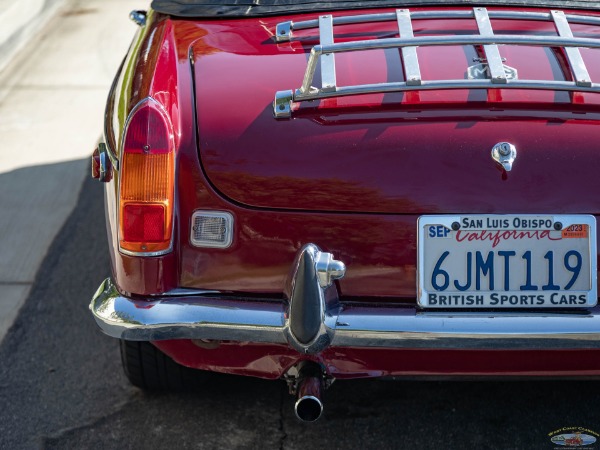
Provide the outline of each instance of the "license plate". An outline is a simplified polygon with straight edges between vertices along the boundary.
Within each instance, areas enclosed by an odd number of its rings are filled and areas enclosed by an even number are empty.
[[[418,221],[418,304],[424,308],[588,308],[597,304],[596,239],[596,219],[590,215],[466,215],[462,216],[421,216]]]

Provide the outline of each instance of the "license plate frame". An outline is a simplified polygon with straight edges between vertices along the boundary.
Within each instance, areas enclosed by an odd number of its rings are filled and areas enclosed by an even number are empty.
[[[597,269],[596,218],[591,215],[572,215],[526,214],[516,215],[467,214],[463,215],[426,215],[418,217],[417,266],[417,302],[420,307],[428,309],[497,309],[589,308],[597,305]],[[442,270],[448,274],[448,285]],[[486,281],[488,289],[481,289]],[[569,283],[575,280],[568,290]],[[578,230],[580,224],[584,229]]]

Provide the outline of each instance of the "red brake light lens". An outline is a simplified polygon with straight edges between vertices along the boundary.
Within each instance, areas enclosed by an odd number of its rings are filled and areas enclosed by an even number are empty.
[[[164,239],[165,223],[165,210],[163,206],[150,204],[146,205],[128,204],[123,208],[123,237],[124,241],[135,242],[160,242]]]

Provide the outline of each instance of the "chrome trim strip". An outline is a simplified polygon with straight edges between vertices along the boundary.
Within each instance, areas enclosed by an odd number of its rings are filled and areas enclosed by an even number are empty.
[[[125,58],[123,58],[117,71],[117,73],[113,79],[106,102],[104,112],[103,139],[108,151],[109,158],[110,158],[114,169],[118,172],[120,162],[116,153],[116,149],[111,146],[109,131],[109,121],[108,119],[111,113],[109,111],[113,106],[114,97],[119,78],[125,62]],[[114,139],[114,131],[112,134]],[[114,145],[118,145],[116,141]]]
[[[165,297],[178,297],[201,296],[205,296],[209,295],[216,296],[222,295],[222,291],[212,290],[208,290],[185,288],[178,288],[153,296],[152,295],[147,299],[152,299],[154,296],[158,299]]]
[[[600,308],[596,307],[587,312],[571,313],[540,312],[532,313],[472,313],[422,312],[416,307],[391,306],[387,307],[345,305],[339,309],[336,322],[328,324],[332,347],[368,347],[442,349],[600,349]],[[108,279],[101,284],[90,305],[90,309],[101,329],[110,336],[130,340],[207,339],[286,344],[285,327],[286,302],[238,300],[223,298],[213,294],[205,296],[133,299],[120,295],[113,283]]]

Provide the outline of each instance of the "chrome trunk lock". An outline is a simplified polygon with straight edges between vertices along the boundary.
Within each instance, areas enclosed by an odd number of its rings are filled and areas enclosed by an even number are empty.
[[[500,142],[495,145],[492,149],[491,154],[492,158],[504,168],[507,172],[511,170],[517,155],[517,151],[515,146],[507,142]]]

